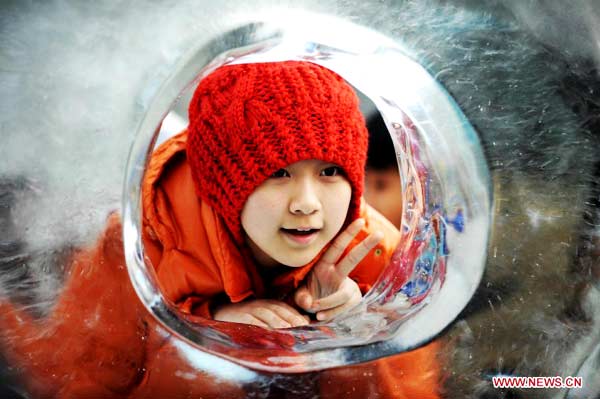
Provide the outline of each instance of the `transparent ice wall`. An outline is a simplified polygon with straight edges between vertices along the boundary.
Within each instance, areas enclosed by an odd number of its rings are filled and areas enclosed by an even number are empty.
[[[599,333],[597,320],[598,232],[598,127],[597,76],[593,71],[597,58],[597,14],[588,2],[559,14],[554,3],[521,5],[473,5],[469,2],[343,2],[324,4],[297,1],[289,9],[277,1],[278,11],[272,11],[268,0],[250,5],[239,2],[157,2],[143,5],[108,2],[83,3],[54,1],[41,4],[6,2],[1,6],[0,81],[0,124],[1,128],[0,165],[4,188],[10,189],[10,228],[2,228],[4,293],[16,297],[33,312],[45,315],[61,288],[61,261],[73,248],[93,240],[103,226],[108,211],[119,208],[126,158],[136,128],[161,84],[198,37],[215,37],[252,19],[256,15],[292,13],[294,9],[307,9],[346,18],[374,29],[405,44],[452,95],[478,133],[483,144],[494,183],[495,209],[486,276],[474,301],[443,337],[449,356],[447,389],[451,398],[491,391],[489,376],[499,372],[520,375],[584,375],[593,380]],[[262,375],[254,389],[265,394],[270,388],[300,390],[293,377]],[[256,373],[235,366],[219,368],[219,378],[256,381]],[[574,395],[578,393],[528,391],[527,395]],[[577,34],[561,34],[560,25],[570,32],[575,25]],[[312,380],[316,375],[308,373],[295,380]]]
[[[373,32],[338,20],[310,14],[303,17],[323,27],[307,34],[298,20],[253,23],[227,33],[216,41],[200,47],[181,63],[156,96],[141,124],[130,155],[125,191],[124,218],[125,251],[133,283],[148,309],[173,330],[199,344],[202,349],[248,366],[275,372],[293,372],[323,369],[371,360],[415,348],[430,340],[453,320],[471,297],[481,278],[489,228],[491,204],[489,175],[475,132],[448,94],[424,69],[389,39]],[[358,307],[329,323],[318,323],[295,330],[271,332],[258,343],[252,338],[258,333],[255,327],[238,326],[232,331],[196,318],[187,324],[180,321],[188,318],[171,305],[161,295],[152,266],[144,262],[141,235],[140,183],[148,154],[154,147],[155,132],[175,95],[186,98],[197,82],[221,64],[278,61],[284,59],[306,60],[333,69],[372,100],[386,119],[398,158],[404,197],[402,237],[390,263]],[[170,131],[171,118],[167,116],[160,126],[162,131]],[[456,221],[454,230],[447,227],[448,214]],[[229,48],[221,43],[236,43],[237,48]],[[241,331],[250,339],[240,340],[238,336]],[[260,356],[267,349],[274,351],[268,356]]]

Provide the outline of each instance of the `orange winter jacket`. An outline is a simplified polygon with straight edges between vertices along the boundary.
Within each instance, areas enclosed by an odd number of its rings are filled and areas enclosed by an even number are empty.
[[[157,273],[162,290],[167,298],[175,303],[185,312],[210,318],[209,299],[223,293],[233,302],[238,302],[250,297],[265,297],[288,292],[299,286],[318,259],[300,268],[290,268],[289,272],[279,276],[266,289],[248,251],[235,244],[222,220],[214,210],[196,196],[190,168],[185,158],[186,131],[173,138],[154,153],[143,186],[144,227],[143,236],[146,252]],[[366,256],[350,275],[359,285],[363,293],[369,290],[384,267],[388,264],[400,238],[400,234],[394,226],[371,207],[363,203],[361,207],[361,216],[367,221],[363,231],[358,234],[348,250],[361,241],[372,231],[379,230],[385,233],[382,242]]]
[[[198,366],[197,357],[189,354],[198,351],[163,329],[143,307],[133,290],[126,271],[119,217],[115,213],[109,218],[108,226],[95,247],[79,251],[70,262],[63,289],[50,314],[41,320],[36,320],[6,300],[0,301],[0,335],[3,352],[26,390],[34,397],[107,397],[242,398],[252,393],[252,386],[223,376],[210,362]],[[156,271],[160,287],[166,298],[186,313],[209,318],[211,299],[224,295],[234,303],[250,297],[264,297],[274,291],[279,294],[292,291],[299,286],[314,264],[290,269],[289,273],[279,276],[266,287],[244,248],[237,247],[219,216],[195,195],[189,167],[185,155],[186,131],[164,143],[152,156],[143,185],[143,240],[147,257]],[[319,397],[326,398],[438,398],[439,367],[436,357],[438,343],[432,343],[418,350],[358,365],[323,371],[315,375]],[[360,210],[367,223],[352,245],[357,243],[375,229],[385,231],[385,238],[359,265],[350,275],[366,293],[389,260],[400,235],[388,221],[364,203]]]

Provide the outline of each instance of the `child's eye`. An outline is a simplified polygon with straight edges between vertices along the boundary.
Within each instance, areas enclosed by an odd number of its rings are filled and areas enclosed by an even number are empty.
[[[323,169],[320,174],[322,176],[327,176],[329,177],[343,175],[343,169],[337,166],[334,166]]]
[[[290,177],[290,175],[288,171],[284,169],[279,169],[270,176],[272,178],[279,178]]]

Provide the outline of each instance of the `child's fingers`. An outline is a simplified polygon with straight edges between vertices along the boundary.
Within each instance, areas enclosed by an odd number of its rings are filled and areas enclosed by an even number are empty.
[[[301,308],[306,311],[312,311],[313,302],[313,298],[305,284],[297,289],[294,295],[294,302]]]
[[[289,323],[292,327],[303,326],[308,324],[307,320],[295,309],[283,302],[272,304],[270,309],[277,314],[280,318]]]
[[[315,313],[323,310],[331,309],[337,307],[346,303],[352,298],[352,292],[348,290],[341,289],[328,296],[323,298],[319,298],[318,300],[314,301],[312,309]]]
[[[266,328],[269,328],[270,326],[257,318],[250,314],[247,314],[243,319],[243,320],[238,321],[241,323],[253,325]]]
[[[252,313],[252,316],[267,324],[270,328],[290,328],[292,325],[283,319],[276,313],[270,309],[264,307],[259,308],[255,308]]]
[[[318,321],[324,321],[329,320],[335,316],[351,308],[357,304],[354,302],[348,302],[344,304],[335,308],[317,312],[316,317]]]
[[[349,252],[336,267],[338,273],[344,276],[348,276],[349,274],[371,250],[383,239],[383,233],[378,231],[369,235]]]
[[[348,246],[365,225],[365,219],[358,219],[353,222],[333,241],[331,246],[325,253],[321,259],[321,261],[327,264],[335,264]]]

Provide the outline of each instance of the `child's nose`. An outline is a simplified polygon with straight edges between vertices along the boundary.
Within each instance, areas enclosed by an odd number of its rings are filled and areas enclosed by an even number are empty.
[[[300,214],[309,215],[321,210],[321,203],[318,194],[318,189],[314,183],[309,180],[303,180],[294,188],[290,203],[290,212],[294,214]]]

